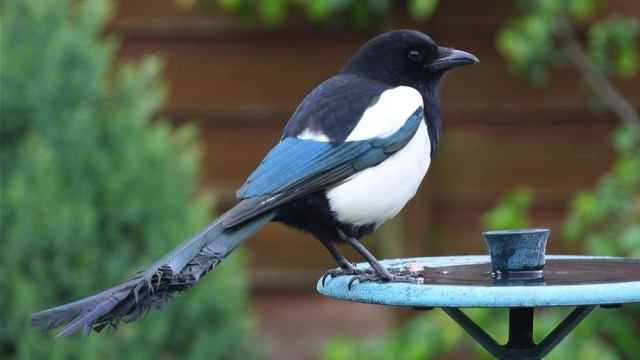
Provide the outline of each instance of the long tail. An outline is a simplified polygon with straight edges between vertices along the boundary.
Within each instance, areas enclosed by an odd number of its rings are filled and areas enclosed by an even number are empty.
[[[161,309],[172,297],[173,293],[183,291],[197,283],[201,277],[210,271],[237,247],[245,241],[274,217],[274,211],[259,215],[239,225],[229,228],[223,226],[224,215],[215,220],[199,233],[190,238],[145,270],[140,272],[133,278],[105,291],[90,297],[33,314],[31,318],[32,327],[41,326],[43,332],[60,327],[65,326],[58,336],[69,336],[84,327],[84,338],[90,334],[92,329],[98,332],[108,325],[116,329],[122,319],[126,322],[134,321],[152,308]]]

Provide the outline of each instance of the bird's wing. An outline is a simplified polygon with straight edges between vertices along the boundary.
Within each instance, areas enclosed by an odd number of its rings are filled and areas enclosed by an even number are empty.
[[[411,140],[423,119],[423,107],[418,106],[399,129],[385,137],[379,137],[365,140],[349,141],[337,144],[293,137],[285,138],[269,153],[238,192],[238,197],[243,200],[230,212],[226,214],[224,222],[225,227],[231,227],[286,202],[334,185],[367,168],[377,165],[402,148]]]

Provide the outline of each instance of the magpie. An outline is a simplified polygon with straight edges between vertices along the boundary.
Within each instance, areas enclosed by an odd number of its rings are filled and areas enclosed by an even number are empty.
[[[43,332],[65,326],[58,336],[68,336],[82,328],[85,337],[106,327],[118,328],[120,321],[133,321],[152,308],[162,308],[174,293],[181,292],[194,285],[237,247],[270,221],[279,222],[310,234],[319,240],[338,263],[339,267],[328,271],[323,278],[345,275],[352,276],[349,288],[356,281],[394,281],[418,283],[423,280],[417,275],[394,275],[384,268],[360,242],[361,238],[370,234],[383,223],[397,214],[415,194],[436,153],[440,139],[441,119],[439,88],[445,73],[452,68],[479,62],[475,56],[467,52],[439,46],[427,35],[414,30],[396,30],[379,35],[363,45],[337,75],[325,81],[308,94],[290,117],[280,141],[266,156],[237,192],[239,203],[159,260],[132,278],[96,295],[34,314],[31,318],[32,326],[42,326]],[[372,266],[367,269],[356,268],[335,247],[341,243],[349,244]]]

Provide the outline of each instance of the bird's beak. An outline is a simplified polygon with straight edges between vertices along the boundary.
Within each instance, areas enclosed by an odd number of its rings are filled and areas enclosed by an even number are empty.
[[[439,52],[440,56],[425,67],[433,71],[445,71],[455,67],[479,63],[479,59],[472,54],[464,51],[447,48],[440,48]]]

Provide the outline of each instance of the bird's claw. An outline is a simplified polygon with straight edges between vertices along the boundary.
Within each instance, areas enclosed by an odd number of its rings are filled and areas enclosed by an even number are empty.
[[[424,277],[418,273],[412,273],[408,275],[379,274],[374,272],[372,272],[365,274],[359,274],[352,277],[348,284],[348,290],[351,290],[353,284],[356,280],[360,283],[369,282],[379,281],[384,282],[398,282],[405,283],[422,284],[424,281]]]
[[[322,278],[322,284],[324,287],[327,277],[335,278],[334,277],[345,275],[353,275],[354,277],[361,276],[372,276],[376,274],[372,268],[359,269],[354,266],[350,266],[348,267],[331,269],[326,272],[325,273]]]
[[[424,280],[423,276],[416,272],[413,272],[408,275],[394,275],[388,272],[382,273],[378,273],[372,268],[360,269],[353,267],[349,267],[345,268],[337,268],[329,270],[322,276],[322,283],[323,287],[328,276],[332,278],[343,275],[349,275],[353,276],[348,283],[348,290],[351,290],[353,284],[356,280],[361,283],[378,281],[387,282],[398,282],[418,284],[422,284]]]

